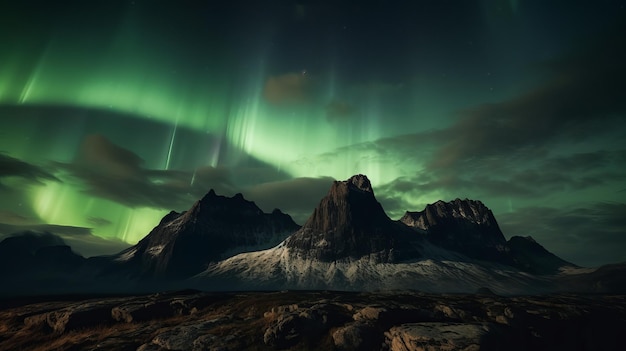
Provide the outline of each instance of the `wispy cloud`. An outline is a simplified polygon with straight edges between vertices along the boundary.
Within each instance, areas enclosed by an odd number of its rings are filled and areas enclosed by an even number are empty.
[[[538,206],[522,208],[510,213],[505,213],[498,216],[499,223],[503,231],[507,236],[518,235],[531,235],[544,246],[558,255],[577,264],[585,266],[595,266],[612,262],[626,262],[626,254],[623,249],[626,245],[626,203],[593,203],[586,206],[569,206],[562,208],[555,208]]]
[[[310,102],[311,98],[311,79],[307,73],[303,71],[304,72],[295,72],[274,76],[270,76],[267,80],[264,87],[263,95],[266,100],[272,104],[277,105],[284,105],[306,103]]]
[[[3,179],[14,177],[34,183],[40,183],[47,180],[58,181],[60,180],[43,167],[31,164],[5,154],[0,153],[0,188],[4,187]]]

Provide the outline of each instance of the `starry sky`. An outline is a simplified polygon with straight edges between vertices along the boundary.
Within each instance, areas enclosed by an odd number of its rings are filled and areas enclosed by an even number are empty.
[[[626,261],[626,1],[443,0],[385,1],[92,1],[10,1],[0,3],[0,236],[26,229],[48,230],[61,236],[84,256],[115,252],[143,238],[169,210],[184,211],[211,188],[226,196],[241,192],[267,212],[278,207],[302,224],[334,180],[360,173],[368,175],[379,200],[393,220],[441,199],[469,198],[481,200],[492,209],[506,237],[528,234],[560,257],[586,267]]]

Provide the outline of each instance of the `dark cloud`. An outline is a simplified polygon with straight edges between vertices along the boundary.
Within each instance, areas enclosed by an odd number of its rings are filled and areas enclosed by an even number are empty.
[[[130,207],[147,207],[182,210],[187,208],[195,201],[212,189],[222,194],[233,195],[238,189],[232,184],[233,173],[231,169],[223,167],[201,167],[191,171],[157,170],[142,167],[142,159],[131,151],[116,145],[103,136],[99,135],[85,137],[75,161],[70,164],[59,164],[59,168],[69,172],[70,176],[83,182],[85,187],[84,191],[95,196],[111,200]],[[251,172],[243,168],[237,172],[240,178]]]
[[[514,235],[531,235],[546,248],[561,257],[574,263],[585,266],[595,266],[608,263],[622,262],[626,261],[626,216],[626,203],[597,203],[582,207],[553,208],[549,207],[525,207],[509,213],[497,214],[498,221],[507,238]]]
[[[51,245],[69,245],[76,252],[86,257],[115,254],[127,248],[132,245],[116,239],[106,239],[93,235],[90,228],[46,224],[32,225],[9,225],[0,223],[0,240],[23,232],[48,233],[41,235],[51,236],[61,241],[49,244]]]
[[[140,172],[143,161],[139,156],[128,150],[118,146],[109,141],[108,139],[101,135],[92,135],[86,136],[79,150],[79,156],[75,163],[83,167],[88,168],[95,172],[105,172],[110,175],[122,178],[135,178]]]
[[[86,228],[82,227],[47,224],[36,223],[15,225],[4,223],[0,223],[0,234],[8,235],[15,232],[28,231],[28,230],[40,232],[48,232],[63,236],[70,236],[74,237],[83,236],[88,236],[92,235],[91,228]]]
[[[431,194],[436,194],[444,200],[460,197],[479,199],[516,199],[535,200],[561,193],[565,194],[602,186],[612,186],[626,181],[626,174],[621,169],[623,164],[621,159],[623,151],[598,151],[590,153],[573,154],[568,156],[546,157],[541,158],[534,163],[530,160],[520,163],[502,161],[494,162],[483,162],[482,166],[472,165],[452,171],[427,168],[413,176],[401,177],[379,187],[378,193],[385,196],[387,205],[385,209],[396,216],[407,210],[415,210],[405,198],[417,199],[427,197]]]
[[[389,195],[386,193],[378,191],[376,197],[378,201],[382,206],[385,212],[390,218],[395,220],[399,219],[404,215],[406,211],[414,211],[414,204],[405,200],[405,198],[400,196]]]
[[[619,28],[591,41],[559,59],[542,65],[543,69],[549,70],[549,78],[541,84],[516,97],[503,102],[475,106],[459,112],[459,117],[450,127],[439,130],[399,136],[380,140],[376,142],[380,147],[393,149],[400,152],[435,145],[435,149],[429,158],[429,167],[434,168],[458,168],[479,162],[525,159],[548,154],[559,145],[580,145],[585,142],[602,140],[607,135],[614,135],[612,139],[619,142],[615,134],[626,129],[626,98],[626,87],[623,82],[626,78],[626,68],[623,64],[626,59],[626,47],[617,44],[626,32],[623,23]],[[597,155],[591,153],[577,155],[587,164]],[[622,141],[618,148],[626,146]]]
[[[259,163],[255,165],[230,167],[230,178],[233,184],[236,184],[240,187],[246,187],[262,183],[288,180],[293,178],[288,174],[280,170],[276,167],[265,164]]]
[[[326,105],[326,111],[327,119],[332,121],[333,120],[338,120],[349,119],[353,117],[358,112],[355,106],[345,101],[337,100],[332,101]]]
[[[433,157],[431,164],[436,167],[449,167],[469,159],[480,159],[493,155],[505,156],[514,153],[525,153],[536,149],[549,148],[558,142],[576,144],[625,127],[626,99],[626,87],[623,82],[626,78],[626,68],[623,64],[626,60],[626,48],[620,44],[626,31],[626,26],[622,23],[618,28],[574,51],[549,65],[552,74],[549,80],[520,96],[501,103],[487,104],[462,111],[460,119],[446,131],[446,142]]]
[[[23,225],[36,223],[36,220],[32,217],[11,211],[4,210],[0,210],[0,223],[8,224],[13,225]]]
[[[0,188],[4,187],[3,179],[11,177],[15,177],[23,179],[30,182],[37,183],[47,180],[59,181],[60,180],[45,169],[41,167],[25,162],[2,153],[0,153]]]
[[[72,236],[62,235],[62,237],[69,246],[71,246],[74,251],[86,257],[105,255],[110,255],[118,253],[131,246],[130,244],[114,238],[103,238],[95,235],[83,236]]]
[[[237,191],[237,190],[232,181],[233,174],[230,169],[225,167],[216,167],[206,166],[195,169],[190,176],[188,182],[182,186],[189,186],[189,191],[200,196],[212,189],[221,194],[230,194]]]
[[[303,177],[283,181],[263,183],[251,187],[244,190],[246,197],[253,200],[266,212],[270,211],[274,208],[278,208],[292,216],[297,223],[302,224],[311,215],[312,211],[317,205],[322,197],[326,195],[331,186],[334,179],[329,177],[315,178],[309,178]]]
[[[92,216],[87,218],[87,221],[92,224],[96,227],[103,227],[111,225],[113,222],[107,219],[100,217],[94,217]]]
[[[81,146],[76,160],[70,164],[59,164],[59,167],[69,172],[71,176],[80,180],[86,185],[84,191],[92,195],[104,198],[132,207],[151,207],[167,209],[185,207],[194,200],[188,193],[193,174],[177,171],[163,171],[146,169],[141,166],[143,161],[140,157],[129,150],[117,146],[101,135],[92,135],[85,138]]]
[[[407,204],[404,198],[420,199],[430,196],[485,198],[504,197],[531,199],[540,199],[546,196],[604,186],[620,190],[626,180],[626,144],[624,136],[626,129],[626,87],[623,83],[626,79],[626,48],[618,43],[625,32],[623,23],[617,30],[601,38],[588,42],[555,62],[544,64],[541,68],[550,72],[547,80],[522,94],[500,103],[480,105],[460,111],[457,120],[447,128],[391,137],[341,148],[304,162],[340,163],[354,158],[355,154],[368,153],[368,162],[387,165],[402,171],[407,164],[422,165],[421,169],[413,174],[401,171],[395,173],[407,175],[381,187],[391,212],[398,213],[406,209],[393,207]]]
[[[244,193],[247,198],[257,202],[264,210],[269,211],[276,208],[293,215],[298,220],[306,219],[321,197],[328,191],[333,178],[303,178],[289,179],[287,175],[269,166],[256,162],[250,162],[251,166],[221,167],[203,167],[190,171],[166,171],[146,169],[141,166],[142,162],[139,156],[114,144],[103,136],[91,136],[86,138],[79,151],[79,156],[72,164],[60,164],[59,167],[84,184],[84,191],[94,196],[111,200],[130,207],[149,207],[167,209],[184,210],[188,208],[211,189],[222,195],[231,196],[238,192]],[[90,222],[97,226],[107,225],[109,220],[91,217]]]
[[[264,98],[269,102],[275,105],[286,105],[306,103],[310,101],[311,97],[311,79],[309,75],[305,70],[301,72],[293,73],[288,73],[281,75],[269,77],[265,84],[263,94]]]

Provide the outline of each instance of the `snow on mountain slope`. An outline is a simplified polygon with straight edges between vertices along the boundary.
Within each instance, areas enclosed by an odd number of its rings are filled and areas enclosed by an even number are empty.
[[[472,293],[482,287],[487,287],[499,294],[541,293],[549,291],[550,276],[535,276],[504,265],[488,262],[476,261],[453,252],[430,245],[424,248],[429,258],[397,263],[380,263],[377,255],[364,256],[357,259],[345,259],[329,262],[304,258],[295,254],[282,243],[276,247],[268,250],[240,254],[212,265],[205,271],[192,279],[193,285],[200,287],[212,285],[214,281],[228,284],[225,289],[320,289],[343,290],[366,290],[413,289],[427,292]]]

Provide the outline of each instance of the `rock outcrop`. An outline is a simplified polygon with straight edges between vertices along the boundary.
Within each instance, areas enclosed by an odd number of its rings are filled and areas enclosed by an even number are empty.
[[[389,331],[385,333],[386,341],[390,351],[411,351],[434,350],[484,350],[485,348],[481,346],[486,336],[490,333],[490,329],[488,325],[468,323],[412,323],[393,327]]]

